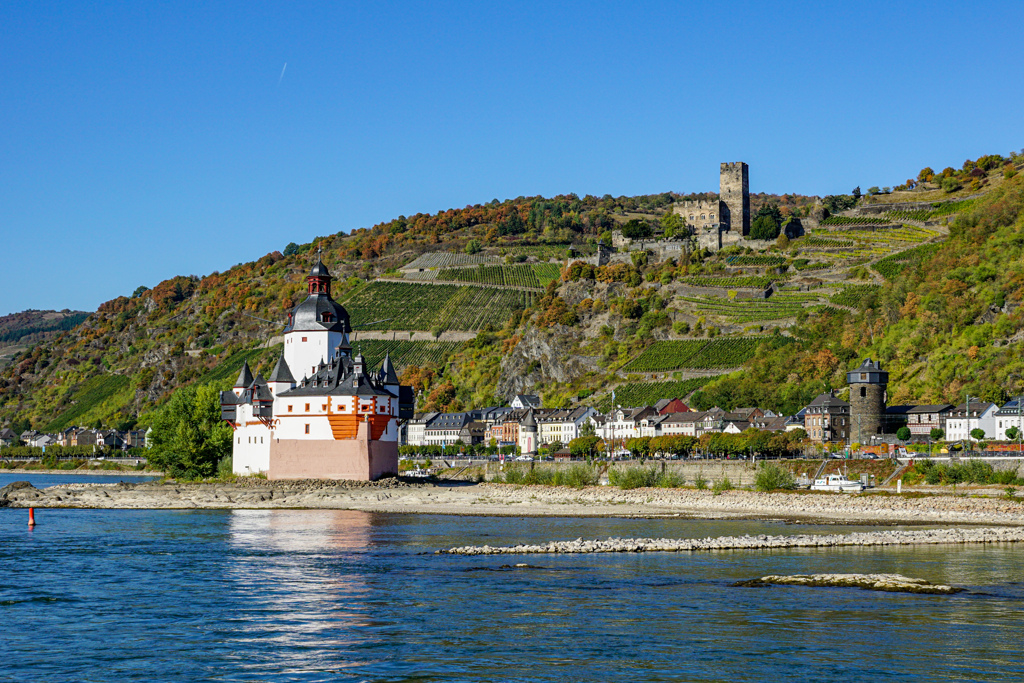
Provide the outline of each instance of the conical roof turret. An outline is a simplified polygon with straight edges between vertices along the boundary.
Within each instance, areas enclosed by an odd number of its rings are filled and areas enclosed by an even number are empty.
[[[527,411],[526,415],[520,424],[521,427],[526,428],[528,431],[532,429],[534,432],[537,428],[537,423],[534,416],[534,411],[532,407]]]
[[[237,380],[233,388],[248,388],[253,383],[254,379],[253,375],[248,365],[247,361],[243,361],[243,365]]]
[[[385,356],[380,371],[380,377],[383,384],[388,385],[394,385],[399,384],[399,380],[397,374],[391,361],[389,351]]]
[[[277,362],[269,378],[268,382],[275,383],[289,383],[294,384],[295,380],[285,359],[283,351]]]

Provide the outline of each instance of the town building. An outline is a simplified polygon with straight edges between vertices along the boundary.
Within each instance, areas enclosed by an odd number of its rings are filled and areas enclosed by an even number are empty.
[[[811,440],[820,443],[846,443],[850,437],[851,417],[851,404],[835,396],[831,391],[819,395],[807,406],[804,418],[804,428]]]
[[[458,413],[438,413],[427,423],[424,435],[425,445],[440,445],[446,447],[462,440],[461,432],[471,421],[470,414],[463,412]]]
[[[351,328],[347,311],[331,298],[331,276],[319,255],[307,278],[307,297],[288,314],[282,354],[269,378],[253,377],[248,365],[244,363],[233,390],[221,393],[221,415],[233,428],[233,471],[238,474],[266,473],[269,479],[296,479],[313,478],[370,480],[398,472],[398,420],[412,417],[413,399],[411,388],[400,385],[389,356],[376,371],[369,368],[361,353],[353,356],[349,338]]]
[[[13,446],[19,444],[19,438],[17,434],[9,428],[3,428],[0,432],[0,446]]]
[[[948,413],[954,408],[949,403],[939,405],[916,405],[890,406],[886,408],[886,425],[883,430],[888,433],[893,433],[903,426],[907,426],[911,433],[911,438],[922,440],[929,438],[932,429],[943,429]]]
[[[515,395],[509,405],[514,409],[541,408],[541,401],[538,395]]]
[[[997,416],[999,409],[997,404],[989,402],[974,400],[957,405],[945,414],[944,441],[977,441],[971,435],[971,430],[982,429],[988,438],[994,438],[1001,439],[1005,438],[1005,429],[1000,429],[1002,420]]]
[[[995,431],[993,435],[996,440],[1009,440],[1007,436],[1007,430],[1014,426],[1019,431],[1024,430],[1024,396],[1017,396],[999,408],[995,414],[996,424]]]
[[[679,398],[669,399],[665,398],[660,400],[655,403],[654,407],[657,412],[662,415],[667,415],[671,413],[676,413],[689,412],[690,408]]]
[[[433,412],[426,413],[418,413],[412,418],[403,422],[401,429],[403,433],[399,442],[403,445],[423,446],[427,445],[426,436],[426,429],[428,422],[439,413]]]
[[[539,437],[541,444],[552,444],[557,443],[566,444],[580,436],[583,425],[587,424],[591,416],[597,414],[596,410],[590,407],[581,407],[573,409],[553,410],[549,412],[535,411],[535,415],[539,428]]]

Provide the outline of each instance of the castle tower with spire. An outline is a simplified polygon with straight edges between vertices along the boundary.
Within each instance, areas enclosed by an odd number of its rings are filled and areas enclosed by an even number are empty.
[[[320,363],[326,361],[341,347],[348,347],[348,336],[351,330],[348,312],[331,298],[331,283],[333,279],[318,252],[317,259],[307,278],[307,298],[289,313],[284,336],[284,358],[291,373],[295,378],[308,377],[316,372]]]
[[[233,390],[221,393],[222,418],[233,427],[233,471],[239,475],[264,473],[271,479],[341,479],[370,480],[398,472],[398,421],[412,416],[413,397],[411,388],[400,384],[389,354],[377,370],[370,369],[361,353],[352,358],[349,340],[350,325],[348,312],[331,298],[331,277],[319,254],[307,278],[308,296],[289,313],[284,333],[284,348],[269,378],[254,377],[248,363],[244,363]]]

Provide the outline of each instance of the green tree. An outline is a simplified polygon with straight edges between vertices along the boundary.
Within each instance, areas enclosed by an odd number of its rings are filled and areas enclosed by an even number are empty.
[[[299,250],[299,248],[297,244],[291,241],[285,248],[283,252],[284,257],[291,256],[297,254]]]
[[[596,436],[582,436],[570,441],[568,445],[571,456],[576,457],[592,457],[596,452],[597,447],[600,442],[600,438]]]
[[[143,285],[141,285],[135,289],[132,295],[132,298],[136,298],[140,296],[145,292],[149,290],[149,288]]]
[[[1021,431],[1017,427],[1013,426],[1006,429],[1006,436],[1008,440],[1017,440],[1021,435]]]
[[[153,421],[152,446],[149,456],[149,462],[170,476],[183,479],[196,479],[215,475],[219,459],[230,455],[232,434],[230,427],[221,420],[219,392],[213,384],[199,386],[189,385],[178,389]]]
[[[623,237],[633,240],[641,240],[648,239],[653,233],[651,226],[647,223],[638,219],[632,219],[624,224],[622,230]]]
[[[759,209],[753,221],[751,228],[751,238],[761,240],[774,240],[779,234],[780,227],[783,219],[781,212],[777,206],[773,204],[766,204]]]
[[[685,225],[682,216],[672,210],[661,217],[660,222],[664,230],[665,237],[670,239],[683,232]]]
[[[986,435],[984,430],[980,428],[975,428],[970,431],[970,437],[976,441],[980,441],[984,439]]]
[[[751,238],[758,240],[769,240],[776,239],[779,233],[779,225],[771,216],[759,216],[753,220],[751,228]]]
[[[911,432],[909,427],[903,426],[898,429],[896,433],[897,438],[901,441],[908,441],[911,437]]]
[[[470,255],[479,253],[481,251],[481,247],[480,242],[474,239],[470,239],[466,245],[465,249],[465,253]]]
[[[940,428],[932,428],[930,431],[930,438],[934,441],[940,441],[944,438],[945,434],[944,430]]]

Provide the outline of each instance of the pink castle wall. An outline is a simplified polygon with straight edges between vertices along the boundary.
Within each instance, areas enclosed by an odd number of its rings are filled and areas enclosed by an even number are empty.
[[[360,423],[357,438],[348,440],[272,440],[270,447],[268,480],[303,479],[374,480],[388,474],[398,474],[398,453],[397,442],[370,441],[367,437],[367,423]]]

